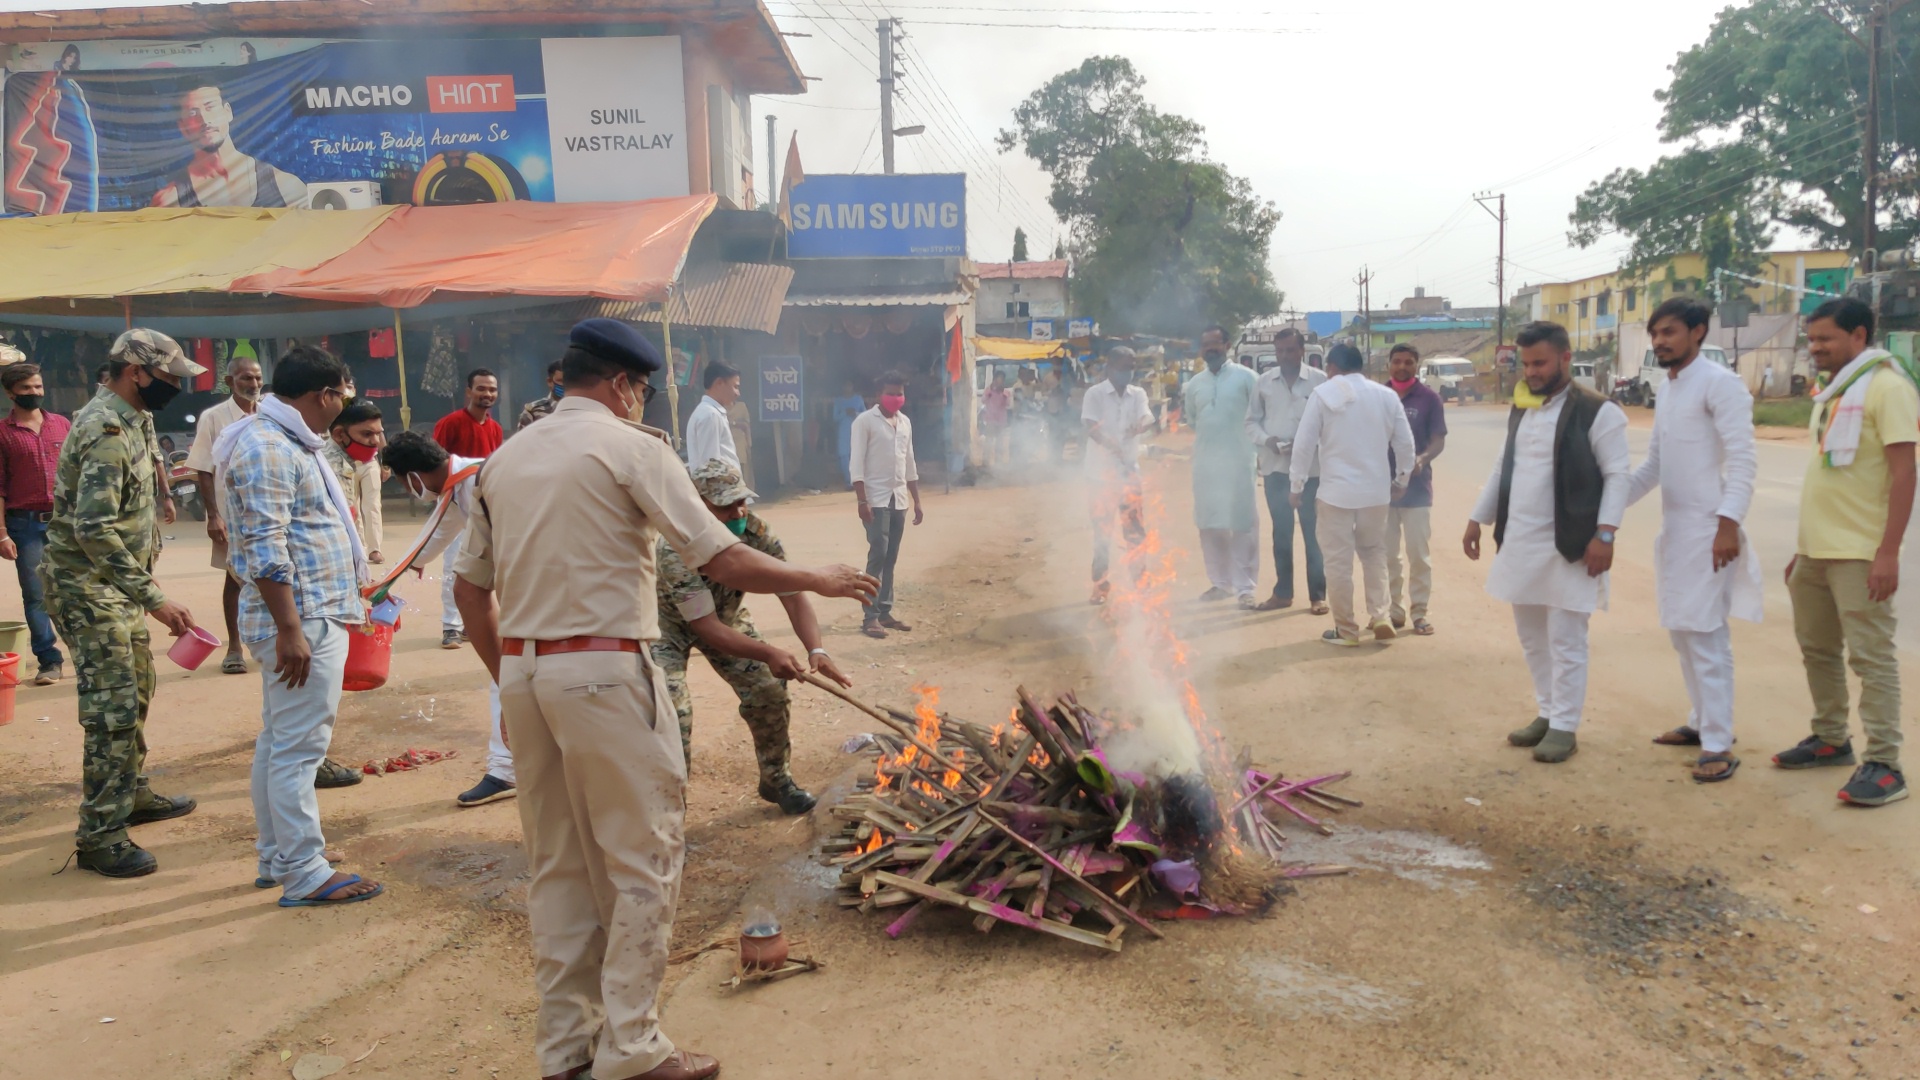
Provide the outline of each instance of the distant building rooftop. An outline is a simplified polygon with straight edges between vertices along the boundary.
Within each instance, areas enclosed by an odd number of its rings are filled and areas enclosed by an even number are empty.
[[[1003,263],[976,263],[977,274],[982,280],[995,279],[1063,279],[1069,276],[1069,263],[1065,260],[1046,260]]]

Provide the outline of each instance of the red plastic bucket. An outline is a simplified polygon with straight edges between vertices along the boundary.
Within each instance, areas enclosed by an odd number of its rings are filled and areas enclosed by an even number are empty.
[[[393,638],[397,625],[392,627],[371,623],[345,627],[350,636],[343,683],[344,691],[365,691],[379,688],[387,681],[390,668]]]
[[[12,652],[0,654],[0,726],[13,722],[15,712],[15,694],[19,681],[20,655]]]
[[[175,640],[167,655],[172,662],[189,671],[195,670],[223,644],[218,637],[197,626]]]

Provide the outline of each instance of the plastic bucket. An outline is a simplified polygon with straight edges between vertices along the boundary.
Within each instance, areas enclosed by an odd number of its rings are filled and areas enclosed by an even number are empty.
[[[0,725],[6,725],[13,721],[15,713],[15,694],[19,681],[20,655],[15,652],[0,653]]]
[[[223,644],[219,639],[201,627],[195,626],[188,633],[178,637],[168,651],[167,657],[177,665],[189,671],[195,670]]]
[[[28,627],[26,623],[17,621],[0,621],[0,653],[20,653],[23,642],[27,635]]]
[[[389,674],[393,639],[396,627],[370,623],[345,627],[349,635],[349,642],[342,688],[347,691],[365,691],[379,688],[386,682]]]

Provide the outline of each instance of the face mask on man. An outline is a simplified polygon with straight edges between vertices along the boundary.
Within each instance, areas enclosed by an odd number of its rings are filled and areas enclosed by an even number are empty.
[[[146,410],[152,413],[163,411],[182,391],[181,387],[167,382],[155,376],[148,384],[138,387],[138,394]]]
[[[1392,377],[1389,381],[1392,388],[1398,392],[1403,394],[1412,388],[1416,381],[1416,377],[1408,377],[1404,379],[1396,377]]]
[[[343,448],[349,458],[358,463],[367,463],[373,461],[378,453],[378,448],[374,446],[363,444],[350,438]]]
[[[432,494],[417,473],[407,473],[404,482],[410,494],[414,497],[420,499],[428,499]]]
[[[551,397],[557,400],[565,397],[565,389],[564,385],[555,385],[550,388]]]
[[[743,536],[747,527],[747,519],[744,515],[728,520],[724,523],[730,532],[736,536]]]
[[[30,412],[40,409],[44,401],[44,395],[32,394],[14,395],[12,399],[15,405],[22,410]]]
[[[883,414],[890,417],[896,414],[903,408],[905,400],[905,393],[883,393],[879,400]]]

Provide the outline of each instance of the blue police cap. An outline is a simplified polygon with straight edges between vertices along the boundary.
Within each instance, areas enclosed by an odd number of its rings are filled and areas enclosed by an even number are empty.
[[[658,349],[642,334],[626,323],[612,318],[597,317],[580,321],[570,331],[569,344],[604,360],[639,372],[651,374],[662,370],[663,362]]]

